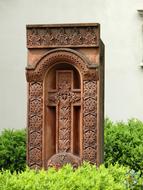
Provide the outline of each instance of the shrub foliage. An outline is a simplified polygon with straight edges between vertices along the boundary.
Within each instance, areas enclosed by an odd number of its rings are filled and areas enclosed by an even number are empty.
[[[84,163],[84,165],[80,167],[76,170],[74,171],[70,165],[65,166],[61,169],[57,171],[52,168],[47,171],[42,170],[40,171],[36,171],[27,169],[26,171],[17,174],[17,173],[12,174],[8,171],[4,171],[0,173],[0,190],[118,190],[139,189],[136,187],[141,187],[140,182],[137,176],[132,177],[129,172],[128,168],[122,166],[122,167],[118,165],[112,166],[112,165],[107,168],[106,168],[102,165],[97,170],[96,166],[88,164],[89,163]]]
[[[71,166],[69,165],[64,166],[63,168],[57,171],[53,168],[49,169],[48,171],[40,170],[41,171],[31,170],[28,167],[25,171],[26,161],[26,130],[6,130],[1,133],[0,138],[0,190],[44,190],[48,189],[53,190],[97,190],[127,190],[131,189],[135,190],[139,190],[143,189],[143,145],[143,123],[140,121],[135,119],[129,120],[127,123],[123,122],[112,123],[109,119],[106,119],[105,124],[105,145],[104,143],[105,151],[105,164],[100,166],[98,169],[96,166],[85,163],[80,167],[76,170],[73,170]]]
[[[104,129],[105,141],[104,145],[105,153],[105,165],[107,168],[110,164],[114,164],[113,165],[117,162],[122,165],[127,166],[136,171],[143,171],[143,122],[140,121],[135,119],[129,120],[127,123],[123,122],[118,122],[114,123],[110,120],[106,118],[105,125],[105,131]],[[0,136],[0,171],[3,167],[3,169],[8,169],[13,172],[14,170],[19,171],[24,170],[26,163],[26,131],[24,130],[4,130]]]
[[[143,171],[143,123],[140,121],[135,119],[129,120],[127,123],[123,122],[112,123],[108,118],[105,123],[105,142],[104,146],[105,150],[105,165],[108,166],[109,164],[113,164],[117,162],[122,165],[127,166],[128,166],[136,171],[141,170]]]
[[[0,171],[3,167],[3,169],[8,169],[12,172],[16,170],[17,171],[23,170],[25,168],[26,164],[26,134],[25,130],[4,130],[0,136]]]

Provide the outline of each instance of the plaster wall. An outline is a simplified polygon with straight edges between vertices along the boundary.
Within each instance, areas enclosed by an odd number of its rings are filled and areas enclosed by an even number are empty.
[[[112,0],[41,0],[0,0],[0,71],[0,131],[4,128],[22,128],[26,127],[27,91],[26,87],[25,68],[27,61],[26,38],[26,24],[41,24],[64,23],[97,22],[101,24],[101,37],[105,45],[105,93],[105,115],[112,119],[113,121],[120,120],[126,120],[133,117],[143,120],[143,68],[140,67],[140,63],[142,59],[143,51],[143,35],[142,30],[143,18],[140,17],[137,12],[138,9],[143,9],[143,0],[122,0],[118,1]]]

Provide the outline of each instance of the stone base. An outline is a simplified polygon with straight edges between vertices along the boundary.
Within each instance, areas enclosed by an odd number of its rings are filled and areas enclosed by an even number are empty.
[[[76,168],[81,165],[82,161],[80,157],[73,155],[74,154],[63,152],[65,153],[59,153],[54,155],[48,160],[47,167],[50,168],[48,167],[53,167],[57,169],[62,167],[63,165],[70,164],[74,167],[72,168]]]

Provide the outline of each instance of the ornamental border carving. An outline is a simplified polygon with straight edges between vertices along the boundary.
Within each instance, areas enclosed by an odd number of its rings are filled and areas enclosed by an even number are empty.
[[[67,47],[98,47],[99,45],[99,24],[86,25],[84,24],[74,24],[72,25],[50,25],[42,26],[44,25],[39,26],[35,25],[27,25],[27,46],[29,49],[32,48],[48,48]]]
[[[85,80],[83,83],[83,159],[92,163],[97,163],[97,82],[94,78],[94,80],[92,80],[88,79],[90,80]]]
[[[28,109],[28,155],[27,153],[28,161],[28,165],[32,168],[41,168],[42,166],[42,127],[43,117],[42,113],[43,101],[43,87],[42,82],[30,82],[29,85],[29,90]]]

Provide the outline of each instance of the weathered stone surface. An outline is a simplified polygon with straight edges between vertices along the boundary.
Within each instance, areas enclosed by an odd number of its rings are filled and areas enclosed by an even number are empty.
[[[65,25],[33,25],[27,26],[28,65],[26,69],[26,74],[28,85],[28,132],[27,155],[27,159],[28,165],[32,168],[48,168],[49,166],[60,167],[67,163],[71,163],[75,167],[81,164],[82,161],[85,160],[98,165],[103,161],[103,133],[104,103],[103,91],[104,89],[104,46],[100,39],[100,28],[99,24],[67,24]]]

